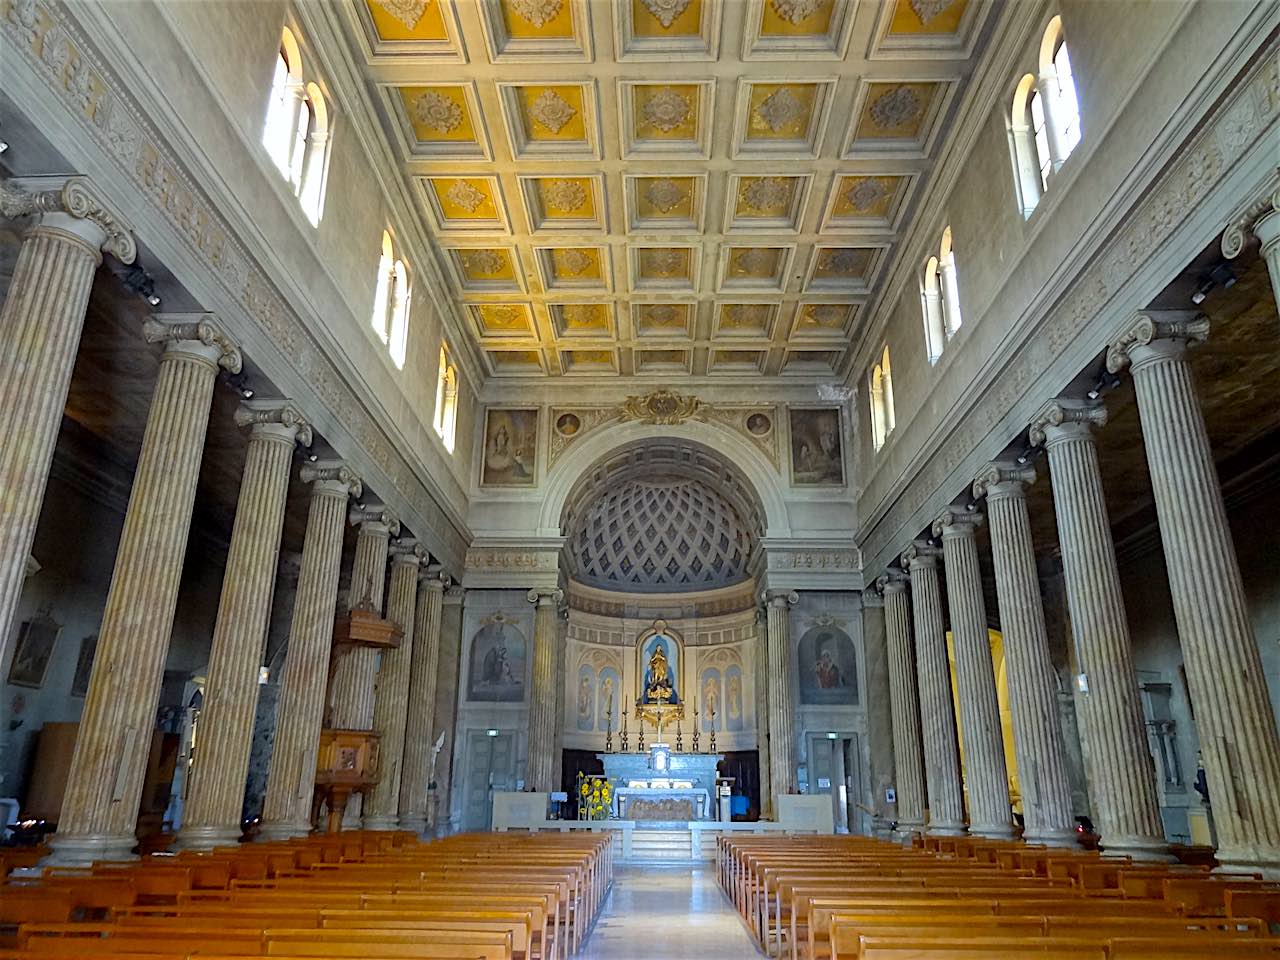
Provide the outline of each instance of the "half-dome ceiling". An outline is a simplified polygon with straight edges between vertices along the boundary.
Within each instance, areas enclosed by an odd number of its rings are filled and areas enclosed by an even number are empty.
[[[631,479],[601,491],[597,499],[579,513],[568,543],[570,571],[575,580],[594,586],[640,592],[677,592],[714,589],[745,581],[751,548],[751,534],[730,501],[700,479],[672,476],[652,479]]]

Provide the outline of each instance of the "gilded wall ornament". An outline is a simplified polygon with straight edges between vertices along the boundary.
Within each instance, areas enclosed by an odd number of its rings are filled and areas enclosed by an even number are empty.
[[[679,308],[669,304],[657,304],[655,305],[647,305],[642,308],[642,317],[644,321],[655,326],[664,327],[678,326],[682,324]]]
[[[772,272],[776,265],[776,252],[761,248],[751,248],[735,253],[733,260],[735,272],[753,275],[767,274]]]
[[[652,16],[661,24],[664,29],[668,29],[672,24],[688,7],[692,0],[642,0],[643,4]]]
[[[554,134],[558,134],[573,118],[577,112],[567,101],[553,90],[544,90],[529,107],[529,114],[534,121],[548,129]]]
[[[801,118],[805,111],[804,105],[788,87],[781,87],[764,99],[756,108],[755,113],[772,132],[778,133]]]
[[[566,249],[557,249],[553,254],[553,261],[556,273],[572,276],[578,276],[588,269],[592,263],[592,259],[588,254],[577,248],[570,248]]]
[[[685,123],[690,114],[691,106],[687,98],[667,88],[658,91],[646,101],[641,111],[644,118],[650,125],[664,133],[667,133]]]
[[[501,272],[507,265],[506,257],[493,250],[484,249],[464,252],[461,256],[462,262],[468,273],[475,274],[495,274]]]
[[[643,252],[643,272],[665,277],[685,274],[687,262],[687,255],[685,251],[670,249],[656,249]]]
[[[665,177],[651,180],[645,191],[645,199],[656,209],[663,213],[667,213],[681,204],[687,197],[687,193],[676,181]]]
[[[582,184],[574,180],[562,179],[555,179],[545,184],[542,191],[543,198],[548,207],[563,213],[569,213],[581,207],[586,201],[587,197],[586,192]]]
[[[473,214],[487,199],[486,195],[466,180],[457,180],[446,190],[446,199],[451,203]]]
[[[811,17],[822,7],[824,0],[772,0],[772,4],[779,17],[794,25],[798,25]]]
[[[419,122],[431,129],[443,134],[449,133],[461,125],[463,118],[462,110],[454,100],[436,91],[427,91],[418,97],[413,104],[414,113]]]
[[[740,199],[751,209],[761,212],[766,212],[786,206],[790,202],[792,193],[792,182],[786,177],[760,177],[749,182],[740,192]]]
[[[541,29],[557,17],[563,6],[563,0],[509,0],[510,7],[523,19],[536,28]]]
[[[378,0],[379,5],[402,23],[407,29],[412,30],[417,26],[425,12],[429,0]]]
[[[566,327],[581,329],[599,329],[607,326],[603,313],[603,306],[599,304],[568,304],[563,307],[562,314]]]
[[[870,178],[862,178],[843,194],[853,209],[860,212],[868,210],[884,199],[887,194],[885,186],[878,180]]]
[[[926,25],[932,20],[954,4],[954,0],[910,0],[910,6],[922,23]]]
[[[880,127],[886,129],[898,128],[913,123],[919,116],[923,105],[916,91],[908,87],[897,87],[880,95],[871,105],[870,112],[873,121]]]
[[[691,419],[705,420],[706,405],[700,399],[664,389],[659,389],[642,396],[630,396],[620,405],[618,415],[620,420],[663,425],[673,425],[683,423]]]

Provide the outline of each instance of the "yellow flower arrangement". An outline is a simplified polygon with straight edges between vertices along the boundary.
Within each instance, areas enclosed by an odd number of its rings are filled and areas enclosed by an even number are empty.
[[[579,818],[594,820],[608,819],[611,813],[612,785],[601,775],[586,775],[579,773],[579,794],[581,799],[579,805]]]

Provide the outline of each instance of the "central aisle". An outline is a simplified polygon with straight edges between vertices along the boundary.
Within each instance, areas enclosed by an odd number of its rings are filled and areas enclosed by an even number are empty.
[[[618,868],[610,895],[580,957],[585,960],[731,960],[758,955],[758,950],[716,881],[713,864],[691,866],[626,866]]]

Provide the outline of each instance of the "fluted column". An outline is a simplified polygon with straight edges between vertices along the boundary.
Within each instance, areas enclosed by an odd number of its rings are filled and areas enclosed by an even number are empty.
[[[5,441],[0,447],[0,585],[0,662],[4,662],[35,533],[78,348],[94,274],[105,251],[130,264],[136,253],[130,226],[113,210],[109,209],[89,181],[78,177],[67,180],[60,190],[28,193],[0,180],[0,214],[10,219],[34,213],[38,218],[23,240],[0,315],[0,422],[6,425]]]
[[[50,861],[61,864],[127,858],[135,842],[134,833],[179,588],[216,375],[220,365],[238,373],[241,354],[207,314],[196,320],[171,315],[149,319],[143,327],[146,341],[165,344],[99,634],[98,645]]]
[[[956,672],[964,748],[963,759],[968,797],[970,834],[1000,839],[1014,835],[1002,730],[975,533],[982,516],[972,511],[947,510],[933,523],[933,533],[942,539],[950,617],[955,652]]]
[[[428,829],[437,836],[446,836],[455,826],[452,799],[453,765],[456,745],[457,708],[459,691],[463,620],[466,591],[461,585],[446,587],[440,614],[440,643],[436,664],[436,703],[434,713],[434,729],[438,732],[436,742],[441,743],[441,752],[435,755],[433,778],[436,784],[434,796],[427,801],[432,811]]]
[[[267,635],[294,443],[311,444],[312,429],[295,407],[278,400],[247,401],[234,416],[239,426],[252,425],[209,659],[208,675],[200,728],[178,842],[184,848],[207,849],[239,840],[241,819],[259,688],[259,675]]]
[[[865,673],[867,732],[872,819],[871,829],[874,836],[887,837],[897,817],[896,804],[885,801],[886,790],[894,785],[894,744],[891,701],[889,654],[887,643],[884,599],[876,589],[868,588],[861,593],[862,624],[866,669]]]
[[[756,666],[755,702],[759,787],[760,795],[760,818],[768,820],[774,818],[773,799],[770,777],[769,722],[769,686],[764,675],[768,667],[767,615],[762,608],[756,608],[757,639],[754,653]]]
[[[951,691],[950,666],[946,646],[937,564],[941,549],[925,541],[916,541],[903,552],[901,562],[910,575],[916,648],[916,661],[927,795],[928,820],[927,833],[946,837],[965,833],[963,789],[961,781],[954,704]]]
[[[403,765],[411,668],[416,629],[417,583],[420,565],[427,559],[427,549],[414,540],[402,539],[391,544],[391,573],[386,617],[404,632],[399,646],[382,652],[376,680],[373,727],[380,735],[380,759],[379,777],[364,806],[363,827],[370,830],[392,830],[399,826],[398,808]]]
[[[1131,642],[1096,449],[1090,427],[1106,423],[1105,407],[1061,398],[1046,405],[1032,421],[1029,436],[1032,444],[1044,444],[1048,454],[1071,624],[1084,689],[1078,702],[1085,739],[1087,775],[1104,851],[1112,855],[1161,860],[1169,859],[1157,798],[1154,767],[1148,744],[1131,649]]]
[[[349,521],[359,527],[351,578],[350,609],[366,609],[381,617],[383,610],[390,537],[400,535],[400,522],[392,512],[380,504],[356,504],[350,510]],[[374,691],[380,656],[379,650],[369,646],[352,644],[337,653],[329,693],[330,716],[328,726],[335,729],[368,730],[373,729]]]
[[[303,836],[311,831],[310,817],[320,732],[322,727],[348,498],[361,496],[362,480],[340,461],[323,461],[302,466],[300,479],[312,485],[307,525],[276,715],[275,732],[263,810],[261,836],[268,840]]]
[[[794,793],[796,788],[796,774],[793,756],[795,745],[795,720],[791,694],[790,626],[789,607],[799,601],[798,593],[782,590],[767,590],[764,596],[767,615],[767,626],[770,772],[770,785],[774,796]]]
[[[1034,468],[994,462],[980,471],[973,484],[974,496],[987,498],[996,588],[1004,646],[1016,758],[1022,793],[1024,820],[1024,841],[1053,846],[1075,846],[1076,836],[1054,671],[1052,666],[1024,486],[1035,480]]]
[[[527,596],[528,601],[536,605],[533,645],[533,670],[529,717],[528,761],[526,782],[529,789],[536,792],[557,790],[552,781],[557,724],[555,687],[556,671],[557,609],[563,597],[563,591],[556,589],[531,589]]]
[[[434,727],[443,595],[449,581],[437,568],[431,568],[419,581],[409,685],[406,698],[406,720],[401,778],[399,787],[398,806],[400,828],[424,835],[427,829],[430,815],[430,788],[439,751],[444,749],[444,733],[437,747]]]
[[[891,702],[894,772],[896,787],[898,832],[905,835],[922,833],[924,829],[925,785],[915,654],[913,648],[906,575],[896,570],[876,581],[884,597],[889,683]]]
[[[1211,448],[1187,355],[1188,344],[1206,339],[1209,320],[1193,313],[1142,313],[1108,351],[1108,367],[1113,373],[1131,364],[1173,603],[1217,833],[1217,858],[1221,868],[1264,871],[1280,876],[1280,741]]]
[[[1223,254],[1229,259],[1237,257],[1247,245],[1246,233],[1252,233],[1260,243],[1260,251],[1266,263],[1276,305],[1280,307],[1280,182],[1278,180],[1271,193],[1257,202],[1237,220],[1229,225],[1223,236],[1221,245]]]

